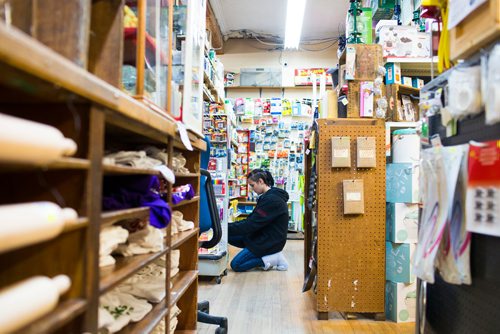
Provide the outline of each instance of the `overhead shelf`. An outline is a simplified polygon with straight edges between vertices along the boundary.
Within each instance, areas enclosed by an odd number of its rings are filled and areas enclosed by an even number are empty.
[[[199,201],[200,197],[198,196],[196,196],[189,200],[185,200],[179,203],[175,204],[174,203],[171,207],[174,209],[177,208],[194,203],[198,201]]]
[[[145,218],[149,217],[149,207],[137,207],[139,208],[134,208],[119,210],[103,212],[101,216],[101,226],[109,225],[122,220],[137,218]]]
[[[160,175],[160,172],[158,170],[146,168],[140,168],[125,166],[107,164],[103,164],[103,170],[105,174],[123,174],[127,175],[128,174],[132,175],[135,174],[156,175]]]
[[[171,236],[171,249],[176,249],[178,248],[184,243],[191,238],[196,236],[197,237],[199,232],[199,228],[195,228],[190,230],[182,232],[177,233]]]
[[[5,172],[24,170],[40,169],[45,170],[62,170],[66,169],[71,170],[86,170],[90,168],[90,161],[86,159],[75,158],[69,157],[63,157],[49,163],[41,165],[37,163],[23,162],[15,162],[11,163],[7,162],[3,162],[0,166],[0,171]]]
[[[177,178],[177,177],[182,178],[193,177],[197,177],[201,175],[198,173],[175,173],[175,177]]]
[[[180,300],[183,295],[189,288],[197,279],[198,275],[198,270],[192,270],[190,271],[181,271],[175,276],[171,280],[173,285],[171,289],[170,306],[174,305]]]
[[[131,276],[144,267],[167,253],[168,249],[166,246],[165,249],[159,252],[155,253],[141,255],[137,255],[129,257],[117,257],[116,264],[100,268],[100,293],[103,294],[107,292],[124,280]]]
[[[307,89],[312,90],[312,86],[225,86],[226,89]]]

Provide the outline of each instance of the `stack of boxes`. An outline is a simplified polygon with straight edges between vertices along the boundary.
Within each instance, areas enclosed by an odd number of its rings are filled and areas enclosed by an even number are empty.
[[[418,239],[418,220],[419,210],[418,206],[419,146],[419,137],[415,130],[411,129],[393,131],[392,162],[387,164],[386,173],[386,198],[387,202],[386,227],[386,317],[390,320],[397,322],[414,322],[416,309],[416,284],[411,262]]]

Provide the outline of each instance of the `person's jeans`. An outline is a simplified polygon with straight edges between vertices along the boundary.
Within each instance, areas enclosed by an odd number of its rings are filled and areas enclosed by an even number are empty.
[[[249,250],[245,248],[245,244],[243,240],[243,237],[239,236],[229,236],[229,244],[239,248],[243,248],[233,259],[230,264],[233,271],[238,272],[242,272],[250,270],[257,267],[264,267],[264,264],[261,258],[256,256]]]

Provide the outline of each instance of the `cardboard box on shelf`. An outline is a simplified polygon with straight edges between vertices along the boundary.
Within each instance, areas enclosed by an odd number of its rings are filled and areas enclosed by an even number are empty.
[[[351,167],[351,160],[350,137],[331,137],[332,149],[332,167],[338,168],[345,167]]]
[[[411,260],[415,251],[415,244],[397,244],[390,242],[386,242],[386,279],[392,282],[399,283],[411,283],[415,281]]]
[[[402,84],[409,87],[412,87],[412,78],[410,77],[404,76],[402,79]]]
[[[394,0],[372,0],[371,4],[373,15],[372,17],[374,21],[378,21],[384,19],[390,19],[393,17],[395,5],[396,5],[396,1]]]
[[[387,203],[386,212],[386,240],[395,243],[418,243],[418,225],[419,211],[418,204],[402,203]]]
[[[357,137],[357,167],[362,168],[376,168],[376,137]]]
[[[396,84],[386,85],[386,94],[388,102],[388,115],[389,121],[406,121],[411,122],[419,120],[419,110],[418,101],[415,97],[419,96],[419,90],[415,88]],[[411,102],[411,106],[406,105],[406,114],[405,111],[402,96],[406,96],[410,99],[405,98],[405,101],[407,104]]]
[[[393,84],[401,84],[402,82],[401,72],[401,68],[399,63],[387,63],[385,64],[386,72],[385,81],[386,85]]]
[[[386,201],[390,203],[418,203],[419,199],[419,172],[420,168],[417,164],[405,163],[390,163],[386,165]]]
[[[370,81],[374,81],[378,73],[379,66],[383,66],[384,62],[382,55],[382,47],[377,44],[347,44],[346,49],[346,72],[345,77],[347,80]]]
[[[417,78],[412,78],[412,87],[419,89],[420,89],[425,85],[424,80]]]
[[[408,284],[402,283],[398,283],[387,281],[386,284],[385,313],[387,319],[400,323],[409,322],[415,322],[416,314],[416,282]]]
[[[383,57],[414,58],[423,58],[430,57],[430,36],[425,33],[418,32],[415,26],[389,26],[380,26],[378,43],[382,46]]]
[[[344,209],[344,214],[364,214],[364,183],[362,179],[357,179],[353,180],[343,180],[343,187]]]

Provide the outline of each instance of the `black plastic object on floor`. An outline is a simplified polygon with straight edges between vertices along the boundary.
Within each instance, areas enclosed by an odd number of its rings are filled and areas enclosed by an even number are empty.
[[[200,233],[212,228],[213,232],[213,236],[210,240],[203,242],[200,246],[204,248],[211,248],[217,245],[220,241],[222,237],[222,228],[217,206],[211,175],[207,170],[201,169],[200,172],[200,178],[205,178],[204,182],[204,186],[200,187],[201,194],[201,201],[200,206],[205,207],[205,210],[209,213],[205,218],[209,217],[211,222],[210,226],[207,226],[203,228],[200,225]],[[228,321],[226,317],[222,317],[214,316],[209,314],[209,301],[203,301],[198,304],[197,321],[202,323],[219,325],[215,332],[217,334],[224,334],[228,332]]]

